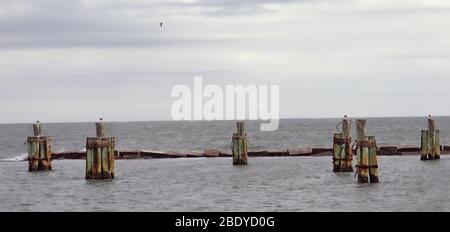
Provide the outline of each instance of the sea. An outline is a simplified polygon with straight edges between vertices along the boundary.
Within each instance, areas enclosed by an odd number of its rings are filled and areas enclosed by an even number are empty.
[[[0,211],[262,211],[450,211],[450,156],[443,155],[440,160],[420,161],[419,156],[379,156],[379,184],[359,184],[352,173],[332,173],[331,157],[249,157],[247,166],[233,166],[231,158],[198,158],[123,160],[116,160],[114,180],[84,180],[85,160],[53,160],[53,171],[29,173],[26,161],[26,137],[32,135],[32,124],[0,124]],[[236,121],[151,121],[147,122],[107,122],[107,134],[117,138],[117,150],[141,150],[191,152],[201,152],[206,149],[230,150],[231,135],[236,131]],[[278,130],[267,132],[260,131],[260,121],[247,121],[245,129],[249,142],[249,151],[282,150],[307,147],[331,147],[333,134],[340,118],[322,119],[281,119]],[[367,134],[375,136],[378,145],[407,145],[420,146],[420,130],[427,128],[427,117],[399,117],[395,118],[367,118]],[[52,151],[84,151],[86,137],[95,137],[95,123],[42,123],[43,134],[52,138]],[[435,117],[443,145],[450,145],[450,117]]]

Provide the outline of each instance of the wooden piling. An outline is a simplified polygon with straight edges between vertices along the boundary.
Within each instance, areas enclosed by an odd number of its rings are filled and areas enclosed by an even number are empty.
[[[435,130],[435,141],[434,148],[435,146],[434,152],[435,150],[435,156],[434,158],[436,159],[440,159],[441,152],[440,135],[440,130]]]
[[[435,159],[435,129],[436,131],[435,123],[434,119],[430,116],[428,119],[428,159],[431,160]]]
[[[41,135],[41,126],[38,120],[33,126],[33,132],[34,136],[27,137],[28,156],[29,172],[38,171],[46,171],[52,169],[51,160],[51,142],[50,137]]]
[[[333,140],[333,155],[332,159],[333,163],[333,172],[353,172],[352,161],[353,157],[353,153],[351,145],[351,120],[348,119],[346,115],[342,120],[336,127],[337,130],[341,132],[337,133],[334,133]],[[339,125],[343,126],[339,129]]]
[[[97,137],[87,138],[86,143],[86,171],[85,175],[86,179],[114,179],[114,164],[115,138],[111,137],[106,137],[106,126],[104,122],[100,118],[100,122],[95,123],[96,127],[96,133]]]
[[[368,183],[369,179],[369,173],[368,169],[369,165],[369,148],[368,143],[369,143],[367,135],[366,137],[365,135],[362,139],[357,141],[357,148],[358,162],[357,166],[358,180],[359,183]]]
[[[440,139],[440,132],[436,127],[434,119],[430,115],[428,118],[428,130],[421,130],[421,160],[429,160],[440,159],[441,150]]]
[[[342,121],[342,132],[345,138],[346,137],[350,137],[351,131],[351,120],[347,119],[347,117],[345,117]]]
[[[33,124],[33,132],[34,136],[41,136],[41,126],[39,121],[37,121],[37,122]]]
[[[368,162],[368,150],[369,149],[365,150],[361,147],[361,142],[366,140],[365,133],[366,120],[364,119],[357,119],[356,122],[356,149],[357,163],[356,168],[358,175],[358,182],[362,183],[366,183],[368,182],[367,169],[363,168],[364,163],[366,166]]]
[[[342,171],[345,172],[353,172],[353,168],[352,164],[353,156],[352,143],[351,145],[352,140],[351,133],[351,120],[347,119],[346,115],[342,122],[342,129],[343,135],[345,139],[345,145],[344,143],[345,148],[344,157],[344,163],[342,167]]]
[[[345,153],[346,153],[345,144],[346,141],[343,133],[334,133],[333,146],[333,158],[332,156],[333,164],[333,172],[340,172],[346,170]]]
[[[357,162],[358,162],[357,166],[358,182],[361,183],[378,183],[378,175],[377,154],[376,141],[374,136],[364,136],[361,140],[357,140]]]
[[[427,142],[428,140],[427,148],[428,146],[428,160],[434,160],[435,158],[435,150],[434,143],[435,145],[434,137],[434,133],[431,133],[428,129],[428,134],[427,138],[428,136]]]
[[[356,119],[356,129],[357,135],[356,144],[357,166],[356,164],[358,179],[358,183],[368,183],[369,181],[372,183],[378,183],[378,173],[376,140],[373,136],[366,136],[366,119]]]
[[[379,182],[378,175],[378,171],[377,152],[376,141],[374,136],[368,136],[369,146],[369,177],[370,183],[377,183]]]
[[[247,165],[248,150],[246,134],[244,132],[244,122],[237,122],[237,133],[234,133],[232,139],[232,146],[231,148],[233,156],[233,165]]]
[[[356,129],[357,135],[356,139],[359,140],[363,140],[366,132],[365,126],[366,128],[366,119],[357,119],[356,122]]]
[[[100,121],[95,123],[96,125],[96,136],[100,138],[106,137],[106,125],[102,118],[100,118]]]
[[[428,130],[421,130],[421,160],[427,160],[428,158]]]

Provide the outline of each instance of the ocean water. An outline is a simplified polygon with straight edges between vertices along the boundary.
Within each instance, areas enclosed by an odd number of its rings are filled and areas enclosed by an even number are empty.
[[[116,160],[115,180],[99,181],[88,181],[84,179],[85,164],[83,160],[53,160],[54,171],[46,172],[28,173],[26,162],[20,161],[26,151],[24,141],[31,133],[31,124],[1,124],[0,129],[0,211],[450,211],[450,157],[444,156],[439,160],[425,162],[414,156],[398,157],[379,157],[380,184],[358,184],[353,173],[332,173],[330,157],[250,157],[248,166],[232,166],[230,158],[159,159],[141,160]],[[119,149],[137,149],[191,151],[201,151],[206,148],[229,149],[230,138],[235,129],[235,123],[230,121],[214,122],[146,122],[108,123],[109,135],[117,137]],[[338,119],[289,119],[281,121],[279,130],[272,132],[259,132],[259,122],[248,122],[246,130],[252,150],[283,149],[295,147],[329,147]],[[375,135],[380,145],[401,144],[420,145],[420,129],[426,128],[426,118],[370,118],[367,123],[368,134]],[[44,134],[52,137],[53,151],[82,150],[86,137],[95,135],[94,123],[43,124]],[[443,144],[450,144],[450,117],[436,118]]]
[[[180,121],[176,122],[164,121],[156,122],[111,122],[107,124],[108,130],[107,135],[117,137],[117,149],[138,149],[168,151],[192,151],[201,152],[205,149],[212,148],[229,151],[232,133],[236,132],[236,123],[232,121]],[[249,150],[258,150],[283,149],[301,147],[332,147],[332,139],[336,126],[340,119],[281,119],[278,131],[261,132],[259,127],[261,122],[255,121],[247,122],[245,130],[249,140]],[[368,118],[366,127],[368,135],[375,135],[379,145],[413,145],[420,146],[420,130],[427,128],[427,118]],[[86,137],[95,136],[95,123],[42,123],[43,134],[52,137],[52,151],[79,151],[84,149]],[[14,160],[23,157],[26,152],[26,138],[32,134],[32,124],[0,124],[0,159]],[[450,117],[436,117],[436,123],[441,132],[441,144],[450,144]],[[353,126],[353,134],[355,134],[355,126]]]

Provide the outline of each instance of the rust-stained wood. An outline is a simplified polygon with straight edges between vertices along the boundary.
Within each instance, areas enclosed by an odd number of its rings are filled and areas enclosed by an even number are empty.
[[[366,147],[376,147],[376,142],[374,140],[370,140],[366,139],[368,140],[361,140],[356,142],[357,146]],[[366,135],[365,137],[367,137]]]
[[[49,137],[39,136],[41,137],[28,137],[27,139],[28,155],[29,171],[44,171],[52,169],[51,160],[51,142]]]
[[[86,179],[110,179],[114,178],[114,171],[115,149],[115,138],[110,137],[106,137],[106,124],[101,120],[95,123],[96,127],[96,131],[97,137],[89,138],[86,139]]]
[[[342,130],[345,140],[344,148],[345,150],[344,159],[342,167],[342,171],[345,172],[353,172],[352,159],[353,161],[353,154],[351,142],[352,141],[351,134],[351,129],[352,121],[345,116],[345,117],[342,122]]]
[[[103,148],[107,148],[113,146],[115,146],[115,138],[109,138],[101,137],[103,138],[98,137],[95,137],[91,138],[87,138],[86,145],[86,147],[90,149]]]
[[[368,137],[364,135],[363,140],[359,140],[357,145],[358,165],[357,163],[358,182],[361,183],[368,183],[369,179],[369,173],[368,169],[369,163],[369,146],[362,146],[369,143],[368,141]]]
[[[346,137],[350,137],[351,135],[351,120],[350,120],[346,118],[345,117],[342,121],[342,132],[345,138]]]
[[[233,165],[247,165],[248,150],[246,134],[244,132],[244,122],[237,122],[237,133],[234,133],[232,137],[232,143],[231,148],[233,156]]]
[[[347,137],[346,139],[345,148],[345,164],[343,170],[345,172],[353,172],[353,167],[352,163],[353,159],[353,154],[352,145],[351,143],[352,139],[351,137]]]
[[[352,138],[351,137],[351,121],[345,116],[339,124],[343,127],[341,129],[337,128],[341,133],[335,133],[333,137],[333,172],[352,172],[353,170],[352,164],[353,154],[351,142]]]
[[[38,169],[40,170],[44,170],[44,165],[46,168],[47,164],[47,161],[46,163],[45,161],[46,155],[46,150],[45,152],[46,145],[44,144],[39,144],[39,150],[38,148],[39,152],[38,157],[40,159],[38,163]],[[44,161],[45,162],[45,166],[44,163]]]
[[[374,136],[368,136],[368,140],[375,146],[370,146],[369,149],[369,163],[368,161],[369,167],[369,177],[370,183],[377,183],[379,182],[378,173],[377,151],[376,146],[376,141]]]
[[[28,159],[29,168],[28,168],[30,172],[37,171],[46,171],[52,169],[51,160],[51,141],[49,137],[45,136],[41,136],[41,126],[39,122],[33,124],[33,132],[34,136],[27,137],[27,141]]]
[[[37,171],[38,169],[38,143],[29,143],[29,141],[27,145],[28,147],[28,157],[29,171]]]
[[[333,158],[332,156],[333,162],[333,172],[341,172],[342,170],[342,164],[344,164],[345,152],[345,141],[344,134],[342,133],[334,133],[333,152]]]
[[[357,140],[357,146],[356,150],[357,156],[357,165],[358,183],[378,183],[378,169],[377,154],[377,150],[376,141],[374,136],[364,136],[362,140]]]

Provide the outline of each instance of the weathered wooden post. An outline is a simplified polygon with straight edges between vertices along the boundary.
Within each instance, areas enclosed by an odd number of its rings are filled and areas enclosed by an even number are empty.
[[[105,123],[101,117],[100,121],[95,123],[96,127],[96,133],[97,137],[87,138],[86,143],[86,179],[114,179],[114,164],[115,138],[111,137],[106,137],[106,127]]]
[[[352,142],[351,133],[351,120],[348,119],[346,115],[345,115],[343,120],[342,123],[342,129],[345,139],[345,149],[344,166],[342,171],[347,172],[353,172],[352,159],[353,161],[353,154],[351,142]]]
[[[437,130],[436,128],[435,133],[435,150],[434,148],[435,154],[435,159],[440,159],[441,152],[440,135],[440,130]]]
[[[366,120],[364,119],[357,119],[356,122],[356,126],[357,138],[355,139],[359,140],[363,140],[364,137],[366,132],[365,125],[366,127]]]
[[[377,151],[376,145],[376,141],[374,136],[366,136],[365,126],[367,121],[363,119],[358,119],[356,122],[357,136],[356,145],[357,163],[356,168],[357,166],[358,182],[361,183],[377,183],[379,182],[378,177]]]
[[[429,114],[428,123],[428,159],[431,160],[435,159],[435,123],[433,118]]]
[[[359,183],[368,183],[369,178],[368,174],[369,158],[369,147],[366,145],[368,141],[368,138],[369,137],[365,136],[357,140],[357,162],[358,160],[356,167],[357,168],[358,180]]]
[[[51,142],[50,137],[41,135],[41,126],[38,120],[33,126],[34,136],[27,137],[28,157],[29,171],[44,171],[52,169],[51,160]]]
[[[333,161],[333,172],[339,172],[343,171],[343,167],[345,164],[345,139],[343,133],[334,133],[333,146],[333,155],[332,159]]]
[[[333,143],[333,172],[353,172],[352,161],[353,157],[351,143],[351,121],[345,115],[343,119],[337,126],[336,129],[343,132],[334,134]],[[340,130],[338,127],[340,123],[342,126],[342,130]]]
[[[363,157],[364,157],[365,159],[365,155],[363,156],[361,146],[360,148],[360,141],[363,141],[365,137],[365,130],[366,120],[364,119],[357,119],[356,122],[356,131],[357,135],[356,142],[356,148],[357,164],[356,168],[357,168],[358,177],[358,181],[362,183],[367,183],[366,180],[366,174],[363,169],[359,169],[358,165],[362,164],[367,161],[363,161]],[[361,175],[360,171],[364,172]]]
[[[421,130],[421,160],[427,160],[428,158],[428,130]]]
[[[430,113],[428,119],[428,130],[421,130],[421,160],[429,160],[440,159],[441,146],[440,145],[440,132],[436,127],[434,119],[432,118]]]
[[[377,183],[379,182],[378,178],[378,174],[377,155],[376,141],[374,136],[364,136],[362,140],[357,140],[357,146],[358,162],[357,166],[358,180],[359,183],[373,183]]]
[[[374,136],[368,136],[369,146],[369,175],[370,183],[377,183],[379,182],[378,175],[378,171],[377,152],[376,141]]]
[[[234,133],[232,137],[232,148],[231,146],[233,157],[233,165],[247,165],[247,155],[248,151],[246,134],[244,132],[244,122],[237,122],[237,133]]]

